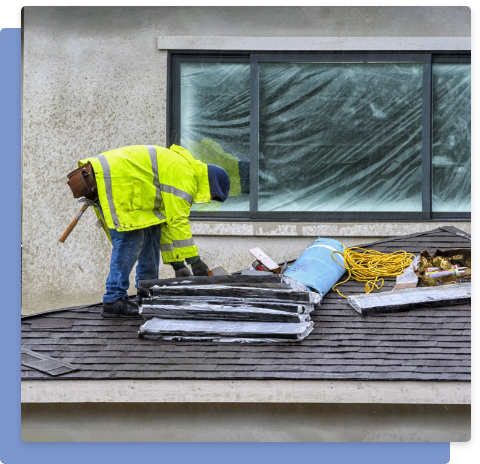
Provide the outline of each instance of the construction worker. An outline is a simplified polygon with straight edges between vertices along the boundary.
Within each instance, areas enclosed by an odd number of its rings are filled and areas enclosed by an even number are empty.
[[[109,273],[106,283],[106,292],[103,298],[102,317],[125,317],[138,315],[138,307],[141,303],[141,296],[137,295],[134,303],[128,300],[129,276],[136,261],[136,288],[140,280],[158,278],[159,256],[161,251],[163,263],[172,265],[176,277],[186,277],[192,275],[184,261],[191,266],[194,276],[207,276],[209,268],[200,258],[192,236],[188,219],[192,203],[205,203],[213,200],[222,202],[227,199],[230,189],[230,180],[225,170],[215,165],[203,163],[194,159],[188,150],[176,145],[167,148],[150,145],[138,145],[116,149],[79,161],[79,167],[91,162],[97,186],[98,198],[94,205],[96,213],[113,245]]]

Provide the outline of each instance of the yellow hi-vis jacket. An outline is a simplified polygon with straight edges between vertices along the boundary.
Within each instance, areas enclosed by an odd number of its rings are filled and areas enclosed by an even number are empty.
[[[190,214],[190,209],[193,202],[204,203],[211,201],[207,165],[193,158],[190,152],[179,146],[173,145],[168,149],[159,146],[147,145],[135,145],[108,151],[94,157],[86,158],[79,161],[79,167],[91,162],[96,177],[99,199],[107,227],[121,232],[144,228],[162,223],[161,248],[162,259],[165,264],[198,255],[198,250],[193,241],[188,218]]]

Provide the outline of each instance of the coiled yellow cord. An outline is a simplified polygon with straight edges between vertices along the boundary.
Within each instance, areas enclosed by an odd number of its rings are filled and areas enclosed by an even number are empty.
[[[346,248],[343,243],[343,253],[336,250],[331,253],[332,258],[342,267],[348,271],[348,277],[345,281],[334,284],[333,288],[341,297],[346,298],[336,287],[347,282],[351,278],[358,281],[365,281],[365,291],[368,295],[374,288],[379,289],[383,287],[385,277],[394,277],[403,273],[406,268],[410,265],[416,255],[400,250],[389,254],[357,247]],[[334,253],[342,255],[344,259],[344,266],[335,259]]]

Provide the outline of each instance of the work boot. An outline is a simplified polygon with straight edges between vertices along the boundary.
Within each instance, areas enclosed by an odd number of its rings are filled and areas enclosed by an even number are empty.
[[[134,303],[129,301],[128,297],[124,297],[117,300],[113,303],[103,303],[103,309],[101,315],[105,318],[133,317],[139,317],[139,310]]]

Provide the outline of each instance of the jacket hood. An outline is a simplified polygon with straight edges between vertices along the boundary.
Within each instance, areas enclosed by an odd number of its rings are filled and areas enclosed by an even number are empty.
[[[211,196],[220,201],[223,202],[227,199],[230,191],[230,180],[228,175],[226,171],[222,168],[215,165],[208,164],[208,178],[210,189]]]

